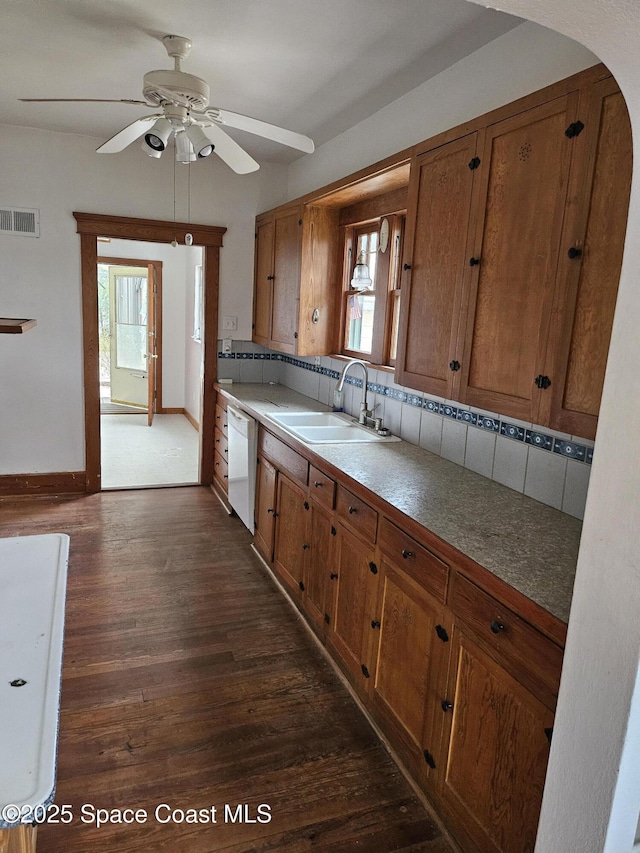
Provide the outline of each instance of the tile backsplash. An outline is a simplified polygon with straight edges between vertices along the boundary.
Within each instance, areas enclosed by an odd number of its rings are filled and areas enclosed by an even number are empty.
[[[580,519],[583,517],[593,453],[592,441],[463,405],[397,385],[391,372],[369,370],[368,399],[376,417],[382,417],[385,426],[403,439]],[[293,357],[271,351],[250,342],[233,342],[232,353],[223,354],[219,345],[218,376],[238,382],[279,383],[327,405],[333,403],[333,391],[345,362],[327,357]],[[358,415],[363,380],[360,369],[347,376],[344,388],[344,410],[351,415]]]

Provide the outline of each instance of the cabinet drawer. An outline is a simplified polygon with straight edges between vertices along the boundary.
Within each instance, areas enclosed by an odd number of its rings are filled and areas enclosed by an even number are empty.
[[[220,429],[225,435],[227,431],[227,415],[226,408],[223,409],[220,405],[216,404],[215,413],[215,426]]]
[[[221,486],[227,491],[228,475],[228,466],[226,460],[216,451],[214,454],[214,472],[216,477],[219,481]]]
[[[564,651],[527,622],[462,576],[456,575],[451,603],[452,611],[506,661],[510,661],[515,669],[515,678],[524,675],[525,679],[548,689],[553,697],[557,696]]]
[[[383,517],[380,528],[380,545],[381,551],[425,588],[443,602],[445,602],[449,572],[449,565],[385,518]]]
[[[261,429],[259,435],[259,451],[271,460],[277,469],[282,471],[291,477],[295,481],[304,486],[308,485],[308,476],[309,464],[306,459],[268,431]]]
[[[226,412],[228,403],[226,398],[222,394],[218,393],[216,399],[216,405]]]
[[[336,485],[335,481],[311,465],[309,472],[309,492],[311,497],[330,509],[333,509],[335,501],[335,493]]]
[[[338,519],[352,529],[368,542],[375,543],[377,530],[378,513],[367,504],[351,492],[342,486],[338,484],[336,506]]]
[[[227,459],[227,454],[228,444],[227,437],[217,425],[214,432],[214,449],[225,459]]]

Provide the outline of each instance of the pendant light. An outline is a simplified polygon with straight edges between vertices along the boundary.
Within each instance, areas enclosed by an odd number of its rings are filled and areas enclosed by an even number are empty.
[[[361,252],[355,265],[351,282],[351,288],[358,291],[371,290],[373,283],[370,274],[369,268],[366,262],[366,257],[365,252]]]

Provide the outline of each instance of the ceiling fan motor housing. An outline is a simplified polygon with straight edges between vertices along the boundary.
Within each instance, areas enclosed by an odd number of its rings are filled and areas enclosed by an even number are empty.
[[[200,78],[182,71],[168,70],[157,70],[149,72],[144,76],[143,91],[144,98],[151,104],[160,106],[168,102],[176,103],[196,112],[201,112],[205,110],[209,102],[210,89],[207,83]]]

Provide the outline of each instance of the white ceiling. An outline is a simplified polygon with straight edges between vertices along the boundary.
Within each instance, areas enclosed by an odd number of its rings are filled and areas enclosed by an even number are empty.
[[[204,78],[211,85],[211,105],[250,115],[310,135],[318,146],[520,23],[519,19],[458,0],[0,0],[2,52],[0,56],[0,123],[90,135],[100,143],[140,116],[153,111],[143,107],[113,104],[22,104],[20,97],[141,98],[142,77],[148,70],[173,67],[160,40],[167,33],[191,37],[194,46],[182,69]],[[290,162],[300,154],[235,130],[232,134],[258,161]]]

